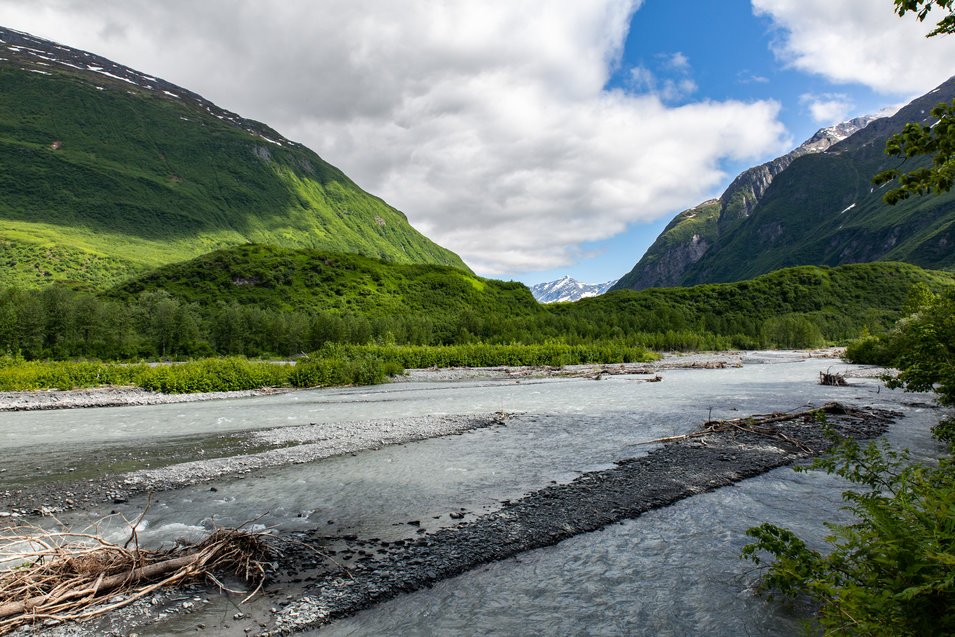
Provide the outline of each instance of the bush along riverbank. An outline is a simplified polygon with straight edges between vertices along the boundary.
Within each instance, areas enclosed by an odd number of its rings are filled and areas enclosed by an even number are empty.
[[[808,632],[820,626],[826,635],[955,635],[955,419],[947,417],[933,428],[933,434],[945,446],[937,462],[912,462],[906,450],[893,450],[886,444],[870,443],[864,447],[852,440],[839,443],[832,454],[798,470],[819,469],[839,475],[854,485],[842,495],[856,521],[851,524],[830,524],[829,551],[824,553],[810,549],[803,540],[787,529],[765,523],[746,532],[755,541],[744,548],[743,556],[758,564],[769,563],[761,581],[761,591],[794,599],[808,598],[818,610]],[[940,404],[955,407],[955,294],[949,291],[938,297],[922,287],[910,294],[909,316],[899,321],[895,329],[885,336],[864,338],[849,347],[847,357],[856,362],[882,363],[898,368],[898,375],[886,380],[889,385],[913,391],[935,390]]]
[[[242,391],[271,387],[300,388],[326,386],[371,385],[386,382],[389,377],[403,373],[406,368],[492,366],[556,366],[595,363],[648,362],[657,357],[644,349],[612,342],[574,346],[561,344],[525,345],[499,345],[477,344],[455,346],[331,345],[291,363],[249,360],[241,357],[213,358],[170,364],[158,364],[88,361],[28,361],[12,356],[0,357],[0,391],[64,390],[116,386],[128,386],[169,394]]]

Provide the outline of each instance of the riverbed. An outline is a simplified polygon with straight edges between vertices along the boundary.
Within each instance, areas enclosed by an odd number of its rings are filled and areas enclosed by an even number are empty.
[[[863,369],[796,353],[745,354],[741,368],[677,369],[586,378],[497,378],[412,381],[371,388],[317,390],[199,403],[2,414],[3,489],[51,493],[50,488],[108,478],[121,487],[145,471],[203,461],[200,452],[230,458],[289,450],[309,443],[269,439],[269,432],[309,432],[300,439],[333,438],[352,424],[373,423],[384,432],[401,421],[435,418],[465,426],[419,439],[372,439],[367,452],[355,448],[323,459],[297,460],[247,470],[240,466],[191,484],[172,483],[149,496],[132,488],[115,497],[91,499],[56,513],[71,525],[98,523],[104,534],[123,537],[123,518],[135,519],[151,499],[140,537],[153,544],[198,536],[217,525],[237,525],[250,520],[283,536],[326,537],[331,548],[345,536],[391,543],[416,541],[496,514],[524,496],[573,482],[585,473],[607,471],[619,461],[642,457],[660,446],[645,441],[690,432],[706,420],[819,406],[830,400],[900,412],[886,437],[928,456],[938,451],[927,430],[938,414],[928,396],[886,390]],[[841,483],[830,477],[781,468],[570,539],[484,566],[318,629],[317,635],[444,634],[707,634],[800,635],[797,621],[783,609],[751,597],[752,573],[737,558],[747,527],[766,520],[795,527],[818,539],[825,533],[820,520],[839,517]],[[230,599],[202,588],[160,604],[163,620],[144,612],[138,634],[236,634],[269,632],[309,592],[306,583],[270,590],[246,610],[236,611]],[[850,387],[818,386],[819,371],[848,371]],[[126,617],[96,630],[130,632]],[[25,505],[8,496],[0,506],[25,512]]]

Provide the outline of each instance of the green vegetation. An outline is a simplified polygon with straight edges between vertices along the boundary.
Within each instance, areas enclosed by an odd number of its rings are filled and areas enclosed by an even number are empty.
[[[851,340],[867,329],[875,335],[888,329],[902,315],[909,287],[920,282],[935,292],[953,285],[953,276],[902,264],[864,264],[832,268],[802,267],[780,271],[746,282],[637,292],[622,291],[570,304],[538,305],[522,284],[487,280],[447,266],[395,265],[356,256],[242,245],[164,268],[107,293],[79,292],[59,285],[37,290],[0,287],[0,351],[35,359],[157,360],[224,355],[296,357],[332,344],[459,345],[598,345],[655,350],[705,350],[770,347],[808,347]]]
[[[262,245],[246,245],[212,252],[187,262],[168,265],[118,287],[107,296],[127,299],[144,291],[162,290],[186,303],[230,303],[289,311],[310,309],[340,313],[353,313],[368,317],[407,314],[428,315],[438,322],[467,311],[483,315],[503,307],[523,315],[536,312],[539,308],[527,288],[521,284],[484,279],[457,268],[437,265],[404,265],[388,263],[354,254],[341,254],[311,249],[291,249]]]
[[[955,279],[951,274],[925,271],[915,266],[897,263],[870,263],[842,266],[835,268],[804,266],[781,270],[739,283],[701,285],[688,288],[649,289],[638,292],[620,291],[568,305],[554,307],[552,313],[568,320],[568,327],[586,335],[585,325],[575,326],[574,321],[585,315],[594,327],[602,325],[626,335],[684,330],[701,336],[712,335],[729,341],[730,346],[741,348],[770,347],[811,347],[822,343],[844,342],[856,337],[866,328],[876,334],[887,329],[900,317],[911,285],[921,282],[936,290],[951,286]]]
[[[937,464],[913,463],[907,454],[873,442],[863,449],[854,441],[840,441],[829,456],[797,470],[821,469],[844,478],[863,490],[847,490],[843,495],[857,521],[847,525],[829,524],[831,552],[826,554],[810,549],[797,535],[767,523],[746,532],[755,542],[744,547],[743,556],[761,564],[765,552],[774,558],[762,580],[762,591],[791,597],[807,596],[820,607],[816,618],[827,635],[955,635],[955,457],[955,418],[946,418],[933,428],[934,436],[948,445],[948,453]],[[895,365],[900,372],[887,383],[914,391],[936,390],[942,405],[955,406],[955,290],[936,295],[920,284],[912,289],[905,307],[910,312],[888,335],[863,338],[849,346],[849,358],[855,361]]]
[[[381,360],[361,357],[345,360],[336,357],[304,359],[295,365],[262,361],[253,361],[236,357],[203,359],[182,363],[157,365],[92,362],[54,362],[28,361],[9,356],[0,359],[0,391],[22,391],[54,388],[64,390],[108,386],[131,386],[164,393],[188,393],[249,390],[267,387],[308,387],[328,385],[363,385],[383,382],[387,373],[385,365]],[[323,365],[333,369],[323,376],[312,373],[312,368]]]
[[[934,466],[911,463],[908,456],[872,442],[864,449],[852,440],[842,442],[830,456],[798,470],[819,469],[839,475],[863,490],[845,490],[846,507],[858,520],[850,524],[829,524],[831,553],[825,554],[811,549],[793,532],[767,523],[746,531],[756,541],[743,548],[743,556],[761,565],[764,552],[774,557],[762,581],[762,591],[794,598],[805,595],[820,606],[816,618],[826,635],[911,636],[955,634],[955,463],[950,455]]]
[[[393,364],[395,368],[408,368],[417,369],[434,367],[547,366],[557,366],[597,363],[626,363],[651,361],[657,358],[643,348],[627,346],[613,342],[606,342],[586,345],[570,345],[558,343],[550,343],[535,345],[501,345],[473,344],[446,346],[415,346],[381,345],[337,346],[328,350],[342,355],[345,359],[363,355],[373,357]]]
[[[852,343],[847,349],[846,358],[852,362],[896,367],[900,373],[887,381],[890,386],[901,387],[914,391],[936,391],[942,404],[955,405],[955,291],[947,290],[941,295],[932,294],[926,287],[915,287],[907,304],[912,313],[898,322],[895,328],[888,333],[876,336],[867,336]]]
[[[290,364],[281,362],[253,361],[238,357],[208,358],[188,362],[156,365],[77,361],[58,362],[30,361],[10,355],[0,357],[0,391],[20,391],[56,388],[62,390],[106,386],[133,386],[164,393],[186,393],[247,390],[265,387],[311,387],[337,385],[371,385],[385,382],[387,377],[403,373],[405,368],[464,366],[547,365],[555,366],[602,362],[637,362],[653,360],[654,356],[642,349],[606,343],[591,346],[547,345],[489,345],[481,344],[421,347],[388,345],[329,345]]]
[[[264,138],[282,140],[262,125],[237,125],[206,111],[203,105],[185,96],[177,98],[94,73],[63,66],[42,67],[46,75],[22,70],[35,62],[10,54],[11,60],[0,62],[0,266],[0,285],[40,286],[59,281],[101,288],[165,263],[182,261],[221,247],[252,242],[357,253],[397,263],[436,263],[467,269],[460,259],[414,230],[403,214],[360,189],[347,176],[304,147],[290,142],[273,143]]]

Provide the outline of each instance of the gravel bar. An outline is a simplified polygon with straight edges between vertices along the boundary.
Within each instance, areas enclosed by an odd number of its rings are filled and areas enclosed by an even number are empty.
[[[314,628],[408,592],[416,591],[489,562],[506,559],[527,551],[554,545],[565,539],[661,508],[693,495],[723,487],[825,451],[832,445],[812,416],[802,419],[763,426],[773,435],[741,430],[706,435],[705,444],[696,439],[669,443],[651,451],[647,456],[624,460],[611,469],[583,474],[569,484],[554,485],[529,494],[515,502],[505,502],[504,508],[468,522],[400,543],[353,538],[344,555],[360,557],[345,571],[341,569],[310,576],[307,567],[321,565],[304,551],[285,555],[278,570],[286,577],[305,578],[307,594],[276,611],[267,629],[253,631],[260,635],[283,635]],[[831,425],[843,436],[866,440],[883,434],[898,413],[872,409],[859,410],[834,406],[828,417]],[[317,543],[327,539],[315,535],[302,540]]]

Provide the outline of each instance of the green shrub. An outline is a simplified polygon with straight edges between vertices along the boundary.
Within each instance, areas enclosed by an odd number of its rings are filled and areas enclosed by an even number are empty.
[[[746,531],[756,541],[743,548],[742,556],[760,565],[766,553],[773,559],[761,581],[761,591],[793,598],[805,595],[818,605],[817,619],[826,635],[914,636],[955,634],[955,465],[949,456],[936,467],[910,463],[906,453],[892,451],[886,444],[863,447],[851,440],[840,443],[829,457],[817,460],[809,467],[840,475],[862,489],[842,493],[857,521],[849,525],[828,524],[832,533],[827,539],[832,550],[827,554],[812,550],[792,532],[767,523]]]
[[[189,393],[250,390],[265,387],[279,387],[287,385],[288,373],[288,365],[234,358],[206,359],[185,363],[147,367],[138,375],[137,384],[144,389],[165,393]]]
[[[883,366],[891,366],[895,360],[895,355],[886,337],[867,335],[853,341],[847,346],[844,358],[850,363]]]

